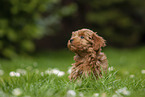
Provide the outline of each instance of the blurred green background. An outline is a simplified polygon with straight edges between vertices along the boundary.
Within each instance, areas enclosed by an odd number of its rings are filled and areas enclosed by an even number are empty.
[[[70,37],[71,32],[83,28],[88,28],[94,31],[97,31],[100,36],[104,37],[107,41],[108,46],[123,48],[132,48],[144,45],[145,41],[145,0],[90,0],[34,0],[0,0],[0,58],[12,58],[16,56],[21,54],[23,55],[32,54],[39,51],[43,50],[54,49],[66,48],[67,42]]]

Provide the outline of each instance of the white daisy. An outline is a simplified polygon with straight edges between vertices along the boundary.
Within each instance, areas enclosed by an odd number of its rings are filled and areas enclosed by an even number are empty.
[[[68,90],[67,93],[67,97],[75,97],[76,96],[76,92],[73,90]]]
[[[47,70],[46,69],[45,74],[51,74],[53,73],[49,70]]]
[[[122,94],[126,95],[130,95],[130,91],[124,90],[123,90]]]
[[[114,70],[113,66],[112,66],[108,68],[109,71],[113,71]]]
[[[12,92],[12,94],[16,96],[20,96],[22,94],[22,90],[19,88],[15,88]]]
[[[0,76],[4,75],[4,71],[2,70],[0,70]]]
[[[57,69],[53,69],[50,71],[54,74],[58,74],[60,71]]]
[[[41,72],[41,76],[44,76],[44,72]]]
[[[145,74],[145,70],[142,70],[141,73],[144,74]]]
[[[59,71],[57,75],[61,77],[62,76],[65,74],[63,71]]]
[[[57,69],[53,69],[51,70],[49,69],[45,71],[45,74],[54,74],[60,77],[64,75],[65,73],[64,72]]]
[[[94,93],[93,95],[94,97],[98,97],[99,95],[99,93]]]
[[[16,77],[20,77],[20,73],[16,72],[15,75]]]
[[[116,92],[117,94],[130,95],[130,91],[127,90],[127,87],[123,87],[125,88],[118,89]]]
[[[116,94],[115,94],[113,95],[111,96],[113,97],[120,97]]]
[[[16,72],[21,73],[19,74],[26,75],[27,73],[28,72],[24,69],[17,69]]]
[[[80,97],[84,97],[84,95],[81,91],[79,94]]]
[[[15,72],[13,71],[12,71],[8,74],[12,77],[15,76]]]
[[[132,75],[130,75],[130,78],[134,78],[135,77],[132,73]]]

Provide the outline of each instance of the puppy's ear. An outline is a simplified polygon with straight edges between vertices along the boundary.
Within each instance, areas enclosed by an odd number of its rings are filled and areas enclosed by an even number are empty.
[[[102,37],[99,36],[95,33],[93,33],[92,37],[93,45],[93,49],[96,50],[96,51],[102,47],[106,46],[105,41]]]

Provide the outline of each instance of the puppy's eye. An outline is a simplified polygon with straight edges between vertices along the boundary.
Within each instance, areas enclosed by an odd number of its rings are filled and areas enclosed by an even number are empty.
[[[90,36],[89,39],[92,39]]]
[[[81,39],[84,39],[84,36],[81,36]]]

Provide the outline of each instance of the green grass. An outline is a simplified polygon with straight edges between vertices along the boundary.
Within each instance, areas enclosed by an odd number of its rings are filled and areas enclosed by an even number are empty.
[[[141,74],[141,70],[145,70],[145,47],[139,47],[141,48],[131,49],[122,49],[106,48],[102,51],[107,55],[109,62],[109,67],[113,66],[114,70],[109,72],[108,73],[108,74],[97,80],[92,80],[91,77],[88,78],[78,82],[70,82],[68,78],[68,74],[67,72],[69,68],[74,61],[73,60],[74,53],[71,52],[67,50],[51,51],[46,51],[39,53],[35,54],[33,57],[27,56],[28,57],[24,56],[17,57],[10,61],[2,59],[0,59],[0,69],[4,71],[4,75],[0,76],[0,97],[15,97],[14,93],[14,89],[18,88],[21,92],[20,97],[65,97],[69,96],[70,97],[71,96],[67,94],[68,90],[73,90],[76,92],[76,96],[79,96],[80,92],[81,94],[82,92],[85,97],[93,97],[94,93],[99,93],[99,97],[112,97],[113,95],[118,95],[118,97],[125,96],[127,95],[121,94],[123,93],[117,94],[116,91],[120,91],[118,89],[124,88],[125,86],[130,93],[131,94],[126,97],[145,97],[145,74]],[[56,75],[52,75],[44,74],[42,77],[41,72],[45,72],[48,68],[57,68],[60,70],[65,72],[65,76],[59,77]],[[27,75],[22,75],[19,77],[12,77],[8,74],[12,71],[16,71],[18,69],[23,69],[27,71]],[[130,75],[134,75],[133,79],[132,77],[131,79]]]

